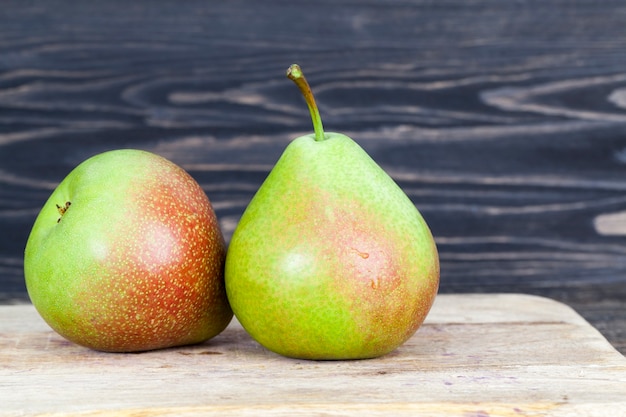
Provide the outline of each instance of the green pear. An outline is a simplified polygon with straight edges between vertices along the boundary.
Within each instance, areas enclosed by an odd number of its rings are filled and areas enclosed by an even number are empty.
[[[220,333],[230,322],[232,315],[226,296],[223,273],[226,247],[216,216],[208,198],[198,183],[182,168],[160,156],[140,150],[124,149],[105,152],[94,156],[79,164],[58,186],[44,205],[34,224],[25,249],[24,264],[25,281],[31,301],[44,320],[56,331],[69,340],[96,350],[118,352],[143,351],[202,342]]]
[[[290,143],[246,209],[233,235],[228,250],[225,269],[226,291],[235,316],[254,339],[269,350],[288,357],[319,360],[358,359],[377,357],[391,352],[411,337],[423,323],[434,301],[439,285],[439,260],[435,243],[429,228],[411,200],[359,145],[343,134],[324,132],[313,95],[299,67],[293,64],[286,73],[296,83],[305,97],[314,123],[315,133],[297,138]]]

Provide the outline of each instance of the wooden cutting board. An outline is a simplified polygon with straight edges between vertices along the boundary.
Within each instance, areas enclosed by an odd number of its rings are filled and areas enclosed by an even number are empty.
[[[255,416],[406,416],[410,415],[479,417],[508,416],[626,416],[626,358],[617,352],[599,333],[569,307],[549,299],[529,295],[500,294],[496,295],[439,295],[425,325],[406,344],[387,356],[373,360],[322,362],[287,359],[267,351],[250,339],[238,323],[234,322],[219,336],[201,345],[135,354],[119,354],[95,352],[66,341],[49,329],[30,305],[0,306],[0,415],[5,416],[203,416],[232,415]]]

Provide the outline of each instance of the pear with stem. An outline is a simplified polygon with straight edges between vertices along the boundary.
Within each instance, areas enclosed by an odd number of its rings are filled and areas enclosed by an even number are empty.
[[[295,82],[304,96],[313,120],[314,133],[299,137],[290,143],[246,209],[232,237],[226,258],[225,277],[227,294],[236,317],[251,336],[267,349],[288,357],[318,360],[358,359],[377,357],[391,352],[412,336],[424,321],[434,301],[439,286],[439,260],[435,242],[427,224],[410,199],[371,157],[349,137],[339,133],[324,132],[319,112],[310,88],[299,66],[294,64],[287,70],[287,76]]]

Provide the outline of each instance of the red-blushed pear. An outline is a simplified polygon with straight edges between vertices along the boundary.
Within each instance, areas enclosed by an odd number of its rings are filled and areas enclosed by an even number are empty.
[[[297,138],[290,143],[244,212],[230,243],[226,260],[225,275],[227,293],[235,315],[249,334],[269,350],[290,357],[318,360],[371,358],[390,353],[412,336],[424,321],[434,301],[439,286],[439,260],[435,242],[427,225],[413,203],[392,179],[350,137],[337,133],[325,133],[310,89],[298,65],[292,65],[287,73],[304,94],[314,123],[315,133]]]
[[[207,196],[195,180],[179,166],[157,155],[144,151],[127,149],[106,152],[93,156],[76,167],[58,186],[43,207],[34,224],[26,246],[24,264],[26,285],[31,301],[45,321],[62,336],[76,343],[97,350],[116,352],[142,351],[198,343],[217,335],[227,326],[232,317],[223,282],[223,269],[226,252],[225,243],[214,212]]]

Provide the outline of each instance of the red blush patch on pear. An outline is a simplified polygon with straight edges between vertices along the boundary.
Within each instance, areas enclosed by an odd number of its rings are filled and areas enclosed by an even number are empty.
[[[198,320],[208,309],[211,301],[203,298],[204,286],[209,284],[199,274],[211,268],[220,268],[223,263],[207,228],[203,225],[218,222],[211,213],[209,200],[199,198],[191,199],[195,204],[189,205],[191,195],[180,195],[191,184],[180,184],[177,176],[165,175],[155,179],[154,191],[150,194],[142,193],[128,196],[127,207],[138,206],[149,208],[144,214],[143,226],[139,233],[148,238],[139,240],[129,236],[109,255],[116,258],[117,270],[109,278],[109,290],[104,292],[102,302],[111,316],[105,316],[102,320],[93,315],[92,324],[96,333],[106,336],[106,343],[118,350],[155,349],[177,340],[194,339],[195,335],[187,335],[188,324]],[[150,332],[156,335],[169,334],[168,340],[159,339],[152,344],[146,342],[144,337],[133,337],[140,332],[135,327],[136,323],[150,326]],[[194,275],[195,286],[190,287],[188,277]],[[146,303],[151,305],[150,309],[143,308]],[[208,255],[212,253],[216,254],[212,260]],[[126,221],[133,222],[133,218],[129,216]]]

